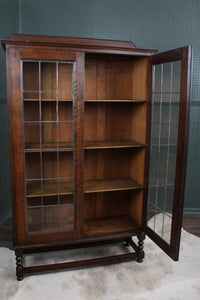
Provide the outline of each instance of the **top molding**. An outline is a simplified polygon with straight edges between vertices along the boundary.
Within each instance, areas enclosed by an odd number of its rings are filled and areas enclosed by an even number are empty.
[[[12,34],[5,40],[1,40],[4,50],[6,47],[6,45],[25,45],[36,46],[59,47],[65,47],[75,49],[73,50],[78,51],[101,53],[126,54],[141,55],[148,56],[154,54],[158,50],[141,49],[137,48],[132,42],[126,41],[107,40],[99,39],[79,38],[50,36],[34,35]]]

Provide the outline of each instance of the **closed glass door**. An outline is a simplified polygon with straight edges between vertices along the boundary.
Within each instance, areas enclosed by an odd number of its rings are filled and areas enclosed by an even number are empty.
[[[14,222],[16,228],[14,236],[14,246],[30,244],[34,245],[47,243],[53,246],[60,242],[66,242],[70,240],[81,238],[83,185],[83,117],[84,53],[73,52],[62,49],[57,49],[37,47],[24,47],[20,48],[12,48],[8,54],[8,61],[12,55],[12,64],[13,68],[9,69],[12,86],[9,97],[11,103],[10,108],[10,127],[12,135],[11,161]]]
[[[75,62],[43,61],[22,61],[22,70],[23,74],[22,87],[24,140],[25,181],[26,207],[26,219],[27,233],[38,233],[56,231],[67,231],[74,230],[74,129],[73,105],[74,89],[73,81],[74,83]]]

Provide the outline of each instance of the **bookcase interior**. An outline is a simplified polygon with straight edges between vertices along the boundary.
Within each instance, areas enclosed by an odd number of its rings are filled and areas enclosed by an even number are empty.
[[[144,189],[144,181],[147,107],[147,82],[148,58],[87,54],[85,58],[84,126],[84,187],[83,212],[84,233],[86,236],[110,234],[137,230],[142,224],[142,216]],[[74,119],[73,104],[74,74],[76,67],[72,62],[65,63],[59,62],[25,62],[23,64],[23,87],[25,169],[26,177],[26,193],[28,212],[28,227],[30,232],[61,230],[72,230],[74,226]]]

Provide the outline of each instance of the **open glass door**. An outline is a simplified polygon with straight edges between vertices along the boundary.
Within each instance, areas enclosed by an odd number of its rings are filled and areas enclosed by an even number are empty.
[[[147,220],[146,232],[150,238],[168,254],[173,260],[178,260],[183,206],[187,150],[189,123],[189,105],[190,83],[191,55],[191,48],[190,46],[158,54],[153,56],[152,61],[152,69],[153,73],[152,88],[151,123],[150,158],[148,191]]]

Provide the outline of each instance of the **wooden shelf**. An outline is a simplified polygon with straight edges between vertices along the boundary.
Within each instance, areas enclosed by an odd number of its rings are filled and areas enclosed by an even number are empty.
[[[25,152],[29,152],[36,151],[36,152],[40,151],[40,143],[29,143],[25,144]],[[42,151],[57,151],[57,142],[52,142],[50,143],[42,143]],[[73,150],[73,142],[59,142],[59,150]]]
[[[143,187],[132,179],[128,178],[129,179],[114,179],[98,180],[94,180],[86,181],[84,184],[84,192],[87,193],[101,192],[112,191],[129,190],[142,189]],[[42,195],[41,190],[41,184],[37,182],[38,183],[36,183],[32,181],[28,183],[27,184],[27,198],[34,197],[39,197]],[[46,196],[51,196],[58,195],[58,182],[48,183],[43,182],[43,195]],[[60,194],[60,195],[64,195],[73,194],[73,182],[71,181],[69,182],[60,182],[59,188]]]
[[[39,197],[42,195],[41,190],[41,184],[37,182],[38,183],[36,183],[32,181],[27,184],[27,198],[34,197]],[[54,196],[58,195],[58,184],[57,182],[49,183],[43,182],[43,195],[46,196]],[[73,182],[71,181],[69,182],[60,182],[59,188],[60,194],[61,195],[66,195],[73,194]]]
[[[57,100],[57,99],[51,98],[47,99],[43,98],[41,100],[43,102],[56,102]],[[29,102],[33,101],[38,102],[40,101],[40,99],[26,98],[24,98],[25,103],[26,102]],[[58,99],[58,101],[61,102],[71,102],[74,100],[70,99]]]
[[[125,102],[138,103],[142,103],[147,102],[147,100],[133,99],[85,99],[84,102]]]
[[[133,180],[129,178],[125,178],[127,179],[114,179],[98,180],[86,181],[84,185],[84,191],[85,193],[102,192],[111,191],[128,190],[141,189],[142,187],[142,186]]]
[[[124,140],[126,141],[121,140],[117,141],[115,140],[111,140],[107,141],[85,141],[84,149],[105,149],[124,148],[133,148],[144,147],[144,144],[139,143],[133,140]],[[42,151],[57,151],[57,143],[43,143],[42,146]],[[27,152],[31,151],[36,151],[36,152],[40,151],[40,144],[30,144],[30,143],[25,145],[25,151]],[[59,145],[59,150],[73,150],[73,143],[71,142],[60,142]]]
[[[138,103],[142,103],[147,102],[147,100],[131,99],[85,99],[84,102],[125,102]],[[53,102],[57,101],[57,99],[51,98],[47,98],[49,99],[42,98],[41,101],[44,102]],[[24,98],[24,101],[27,102],[33,101],[37,102],[41,100],[40,99],[26,98]],[[70,99],[58,99],[58,101],[65,102],[71,102],[74,100]]]
[[[144,145],[133,140],[129,140],[125,141],[121,140],[118,141],[114,140],[110,140],[108,141],[86,141],[85,144],[84,148],[87,149],[99,149],[116,148],[131,148],[140,147],[144,147]]]
[[[121,232],[130,232],[137,231],[139,230],[139,226],[131,217],[127,215],[128,216],[120,216],[104,218],[91,219],[87,220],[84,221],[84,233],[86,236],[99,235],[111,234]]]

